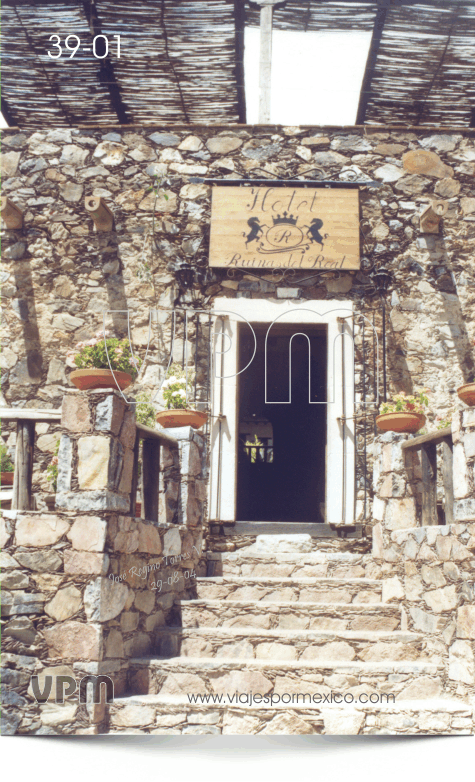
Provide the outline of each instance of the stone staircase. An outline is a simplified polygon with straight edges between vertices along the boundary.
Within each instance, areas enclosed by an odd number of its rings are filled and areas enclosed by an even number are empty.
[[[156,635],[157,657],[131,660],[129,695],[115,700],[109,707],[109,733],[192,734],[326,734],[471,733],[472,707],[443,693],[443,661],[427,651],[424,636],[401,627],[401,613],[398,604],[382,602],[382,580],[367,575],[377,572],[369,554],[348,552],[346,542],[334,540],[330,547],[309,536],[289,535],[278,540],[261,538],[237,551],[207,554],[216,575],[197,579],[194,599],[179,601],[175,607],[182,626],[161,628]]]

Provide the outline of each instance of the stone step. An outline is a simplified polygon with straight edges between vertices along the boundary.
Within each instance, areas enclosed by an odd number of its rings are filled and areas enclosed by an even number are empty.
[[[367,538],[357,539],[342,536],[347,534],[345,530],[340,530],[341,538],[335,534],[317,537],[307,533],[308,527],[299,534],[261,534],[265,530],[260,531],[256,529],[237,532],[235,527],[231,525],[221,527],[221,534],[212,531],[209,543],[209,553],[219,553],[239,551],[258,552],[264,556],[270,556],[276,553],[301,553],[329,551],[344,552],[348,551],[365,553],[371,550],[371,540]],[[217,530],[218,528],[212,525],[212,529]],[[297,533],[296,528],[291,528]]]
[[[337,692],[354,699],[365,693],[365,697],[387,695],[397,703],[398,699],[409,700],[422,698],[439,697],[444,694],[443,667],[434,662],[426,661],[382,661],[378,662],[340,661],[332,659],[303,661],[239,660],[231,658],[162,658],[155,657],[130,660],[129,677],[129,690],[131,694],[153,694],[189,696],[204,694],[223,694],[226,698],[234,693],[285,694],[314,694],[327,695]]]
[[[266,601],[345,603],[376,603],[381,601],[382,584],[380,580],[361,578],[352,579],[314,578],[301,578],[297,579],[269,577],[254,578],[234,576],[196,579],[196,593],[198,598],[226,600]]]
[[[353,735],[357,734],[406,735],[473,734],[473,712],[470,706],[458,700],[402,700],[392,703],[338,705],[334,703],[316,704],[307,699],[290,705],[280,702],[274,697],[274,703],[252,703],[226,702],[215,702],[191,704],[187,696],[142,695],[117,698],[108,706],[110,717],[110,734],[124,735],[131,734],[195,734],[254,735],[258,734],[299,735],[304,734]]]
[[[260,630],[253,628],[194,628],[170,627],[159,630],[155,637],[157,653],[163,657],[205,657],[272,660],[331,660],[339,661],[359,659],[363,661],[404,660],[414,660],[429,659],[425,650],[424,635],[405,631],[381,632],[345,631],[340,632],[301,630]]]
[[[367,556],[360,554],[353,554],[346,552],[317,552],[301,554],[291,552],[274,554],[266,556],[255,550],[244,549],[243,551],[217,553],[209,552],[207,575],[212,577],[223,576],[301,578],[309,577],[356,578],[366,577],[366,569],[374,571],[374,563],[366,563]]]
[[[262,602],[229,600],[176,600],[175,605],[180,615],[183,627],[249,627],[265,629],[307,629],[321,631],[325,630],[337,632],[348,630],[391,631],[400,628],[400,607],[394,604],[335,603],[329,604],[318,602],[260,601]]]

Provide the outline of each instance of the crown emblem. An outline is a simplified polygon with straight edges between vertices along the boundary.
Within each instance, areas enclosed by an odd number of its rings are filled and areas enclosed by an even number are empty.
[[[289,216],[285,210],[282,216],[277,214],[277,217],[272,217],[274,225],[285,224],[296,225],[297,223],[298,217],[294,217],[291,213]]]

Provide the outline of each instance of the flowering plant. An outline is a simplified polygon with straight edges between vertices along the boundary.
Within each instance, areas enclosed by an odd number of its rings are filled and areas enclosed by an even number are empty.
[[[161,388],[168,409],[189,409],[195,406],[188,402],[186,397],[190,398],[192,391],[192,384],[194,377],[194,371],[188,370],[188,390],[186,387],[186,375],[185,370],[181,368],[179,364],[172,364],[167,373],[166,378]]]
[[[47,477],[51,484],[53,492],[56,492],[57,488],[58,468],[58,456],[60,441],[57,439],[54,454],[47,468]]]
[[[132,357],[128,340],[109,337],[110,332],[101,330],[89,341],[77,343],[74,349],[67,354],[68,359],[72,360],[77,367],[85,369],[91,368],[108,369],[125,372],[135,376],[140,366],[140,359]]]
[[[407,395],[401,392],[394,396],[392,402],[383,402],[380,406],[380,414],[399,412],[425,413],[430,401],[427,396],[429,389],[424,388],[415,392],[414,395]]]

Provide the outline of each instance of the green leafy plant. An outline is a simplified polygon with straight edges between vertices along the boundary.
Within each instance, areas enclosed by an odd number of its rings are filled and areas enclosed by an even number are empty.
[[[152,403],[150,395],[144,392],[139,394],[136,401],[136,421],[151,428],[155,428],[156,418],[156,410]]]
[[[57,439],[53,457],[47,467],[47,477],[51,484],[53,492],[56,492],[57,488],[58,468],[58,456],[60,441]]]
[[[134,377],[137,373],[141,363],[140,359],[132,357],[128,340],[110,337],[108,331],[104,331],[100,330],[95,337],[86,342],[79,342],[72,351],[68,352],[68,358],[72,359],[77,367],[85,369],[91,368],[110,369],[117,371],[122,371],[130,374]]]
[[[12,460],[10,456],[6,445],[0,443],[0,462],[1,472],[14,472],[14,465]]]
[[[407,395],[401,392],[395,395],[391,402],[383,402],[380,406],[380,414],[400,412],[425,413],[430,401],[427,396],[428,389],[424,388],[415,392],[414,395]]]
[[[188,370],[188,390],[186,387],[186,374],[184,369],[177,363],[171,365],[167,373],[166,378],[162,385],[161,389],[165,400],[167,404],[167,409],[189,409],[194,408],[194,405],[186,401],[187,397],[190,399],[192,392],[192,384],[194,377],[194,371]]]

